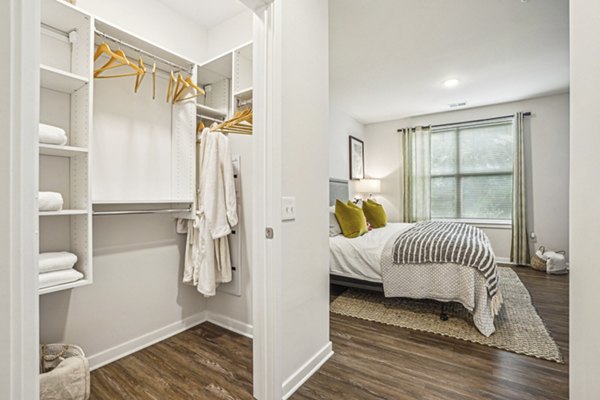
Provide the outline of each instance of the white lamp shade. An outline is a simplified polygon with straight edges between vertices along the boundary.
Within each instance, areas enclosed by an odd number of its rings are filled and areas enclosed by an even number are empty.
[[[356,191],[359,193],[380,193],[381,189],[381,181],[378,179],[363,179],[356,182]]]

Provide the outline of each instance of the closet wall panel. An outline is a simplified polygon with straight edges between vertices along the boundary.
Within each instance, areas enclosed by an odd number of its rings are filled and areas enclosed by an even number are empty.
[[[96,79],[94,83],[94,159],[92,179],[93,185],[93,202],[116,202],[131,203],[151,201],[171,201],[171,158],[172,154],[171,115],[171,105],[165,102],[164,96],[167,86],[166,80],[161,76],[157,81],[157,91],[162,97],[152,101],[152,87],[145,81],[136,95],[133,90],[135,78],[111,79]]]

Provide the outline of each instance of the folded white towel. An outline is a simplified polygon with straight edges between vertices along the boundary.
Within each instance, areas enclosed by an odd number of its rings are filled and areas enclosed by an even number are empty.
[[[67,270],[57,271],[39,274],[39,288],[41,289],[62,284],[73,282],[83,278],[83,274],[75,269],[69,269]]]
[[[66,133],[64,129],[46,124],[40,123],[39,126],[39,142],[41,143],[57,145],[65,145],[68,141]]]
[[[64,252],[47,252],[39,254],[39,273],[46,273],[56,271],[65,270],[73,268],[76,263],[78,259],[76,255],[72,253],[63,251]]]
[[[39,211],[58,211],[62,210],[64,202],[61,194],[56,192],[39,192],[39,202],[38,200],[39,207]]]

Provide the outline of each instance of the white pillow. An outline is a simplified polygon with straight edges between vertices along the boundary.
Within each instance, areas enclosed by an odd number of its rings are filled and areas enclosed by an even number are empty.
[[[342,233],[339,223],[335,215],[335,206],[331,206],[333,207],[330,207],[329,216],[329,236],[332,237],[336,236]]]

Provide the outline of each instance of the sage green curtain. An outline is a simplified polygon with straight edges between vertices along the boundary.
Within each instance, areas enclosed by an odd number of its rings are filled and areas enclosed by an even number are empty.
[[[430,187],[431,177],[430,128],[417,127],[404,129],[401,133],[402,137],[403,177],[403,218],[405,222],[416,222],[430,219]]]
[[[512,234],[511,247],[511,261],[518,264],[530,264],[530,257],[527,223],[527,217],[526,177],[525,164],[524,133],[524,114],[520,112],[514,115],[513,126],[514,151],[513,168]]]

